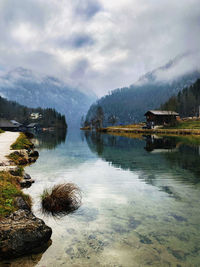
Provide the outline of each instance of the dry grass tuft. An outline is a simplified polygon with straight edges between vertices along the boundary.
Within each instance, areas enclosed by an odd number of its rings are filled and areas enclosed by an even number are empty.
[[[81,203],[81,192],[80,190],[75,184],[71,183],[65,183],[67,184],[62,184],[54,186],[51,190],[44,190],[43,195],[42,193],[41,199],[42,209],[43,213],[50,214],[57,217],[61,217],[66,215],[75,211],[80,207]]]

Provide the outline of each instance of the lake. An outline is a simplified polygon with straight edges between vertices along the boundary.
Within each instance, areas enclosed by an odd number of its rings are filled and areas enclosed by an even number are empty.
[[[39,152],[40,156],[36,163],[25,169],[35,179],[35,183],[29,188],[23,191],[30,194],[33,200],[33,210],[35,215],[43,219],[53,230],[52,243],[45,252],[24,257],[10,261],[6,261],[5,266],[38,266],[42,267],[73,266],[170,266],[180,267],[200,266],[200,144],[199,140],[173,137],[143,136],[137,136],[133,138],[100,134],[93,132],[70,131],[66,133],[46,133],[37,135],[34,141]],[[82,205],[75,213],[59,218],[44,215],[41,210],[40,197],[44,189],[66,182],[72,182],[80,187],[82,194]]]

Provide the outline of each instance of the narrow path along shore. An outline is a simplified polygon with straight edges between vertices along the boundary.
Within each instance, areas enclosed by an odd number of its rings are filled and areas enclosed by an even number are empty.
[[[19,136],[19,132],[5,132],[0,134],[0,171],[3,171],[8,169],[15,168],[15,166],[10,166],[10,161],[6,156],[10,154],[12,152],[10,147],[16,140]]]
[[[51,243],[50,239],[53,230],[45,224],[42,220],[38,218],[32,213],[31,206],[31,197],[23,193],[22,189],[25,187],[30,187],[33,182],[34,182],[28,174],[24,172],[24,167],[33,163],[37,160],[39,153],[34,150],[34,145],[30,139],[29,134],[14,132],[6,132],[0,134],[0,266],[5,266],[1,261],[33,253],[38,253],[46,250]],[[11,150],[10,148],[13,143],[16,150]],[[7,158],[8,155],[10,159]]]

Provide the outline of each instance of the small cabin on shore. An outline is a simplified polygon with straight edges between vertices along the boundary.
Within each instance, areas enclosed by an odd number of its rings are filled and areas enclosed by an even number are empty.
[[[7,131],[19,131],[21,124],[19,123],[17,124],[12,122],[12,121],[2,118],[0,118],[0,129]]]
[[[170,124],[174,122],[179,119],[179,114],[177,112],[171,111],[154,110],[150,110],[145,113],[147,123],[153,123],[155,125],[161,125]]]

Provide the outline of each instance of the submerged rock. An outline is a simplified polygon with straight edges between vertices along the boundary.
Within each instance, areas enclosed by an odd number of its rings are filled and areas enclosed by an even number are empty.
[[[23,178],[27,180],[30,180],[31,178],[31,176],[29,174],[25,173],[24,172]]]
[[[138,233],[139,239],[140,237],[140,242],[144,244],[153,244],[152,240],[145,235],[142,235]]]
[[[31,179],[29,180],[23,179],[21,180],[20,181],[20,186],[23,188],[29,188],[32,184],[32,183],[36,182],[35,181]]]
[[[130,217],[129,218],[128,227],[132,229],[136,229],[141,223],[141,221],[137,220],[132,216]]]
[[[35,217],[32,212],[27,209],[20,209],[9,216],[10,217],[5,218],[0,221],[0,258],[4,259],[5,258],[11,258],[16,257],[27,254],[44,247],[44,245],[48,242],[50,238],[52,233],[52,229],[46,225],[41,219]]]
[[[187,219],[181,216],[177,215],[173,213],[171,213],[170,216],[172,216],[176,221],[181,222],[187,222]]]

